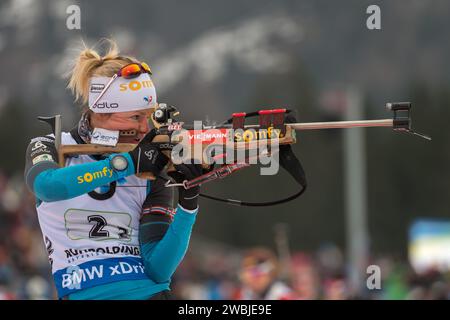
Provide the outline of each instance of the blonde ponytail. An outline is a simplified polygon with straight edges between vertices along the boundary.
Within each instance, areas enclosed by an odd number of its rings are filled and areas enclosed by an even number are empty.
[[[139,62],[138,60],[132,57],[124,56],[119,55],[119,50],[117,44],[112,40],[106,38],[101,44],[106,43],[106,53],[103,57],[95,50],[93,48],[89,48],[83,43],[84,47],[79,54],[75,62],[73,67],[69,73],[69,81],[67,87],[74,95],[76,101],[81,101],[84,105],[88,103],[89,86],[90,78],[94,76],[100,76],[111,77],[120,70],[120,68],[130,63]]]

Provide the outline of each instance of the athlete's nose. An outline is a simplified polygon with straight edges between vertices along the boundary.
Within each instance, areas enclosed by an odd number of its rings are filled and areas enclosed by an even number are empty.
[[[141,120],[139,124],[139,129],[141,133],[145,134],[150,131],[149,123],[147,118],[145,118]]]

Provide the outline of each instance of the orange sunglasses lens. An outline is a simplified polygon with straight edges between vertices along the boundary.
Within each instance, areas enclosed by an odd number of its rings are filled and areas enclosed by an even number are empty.
[[[141,70],[138,64],[131,64],[129,65],[124,67],[121,71],[121,76],[125,78],[135,77],[141,73]]]

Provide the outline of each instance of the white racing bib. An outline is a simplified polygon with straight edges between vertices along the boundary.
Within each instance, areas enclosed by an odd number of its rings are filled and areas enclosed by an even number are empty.
[[[147,180],[141,179],[135,176],[128,176],[125,184],[137,186],[132,188],[116,187],[114,194],[107,200],[97,200],[86,194],[71,199],[53,202],[42,202],[37,207],[39,221],[52,267],[52,271],[59,297],[72,293],[78,290],[116,281],[142,279],[148,279],[145,274],[139,248],[138,232],[139,222],[143,204],[147,195]],[[81,155],[65,161],[67,166],[96,161],[87,155]],[[69,133],[62,133],[62,144],[77,144]]]

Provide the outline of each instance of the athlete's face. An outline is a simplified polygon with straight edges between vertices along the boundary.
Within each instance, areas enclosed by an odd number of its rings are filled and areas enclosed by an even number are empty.
[[[106,114],[93,114],[91,121],[91,125],[94,127],[102,128],[110,130],[136,130],[137,134],[134,138],[120,138],[119,142],[126,143],[137,143],[148,133],[150,129],[149,122],[149,118],[151,114],[151,110],[141,110],[139,111],[135,111],[125,112]]]

